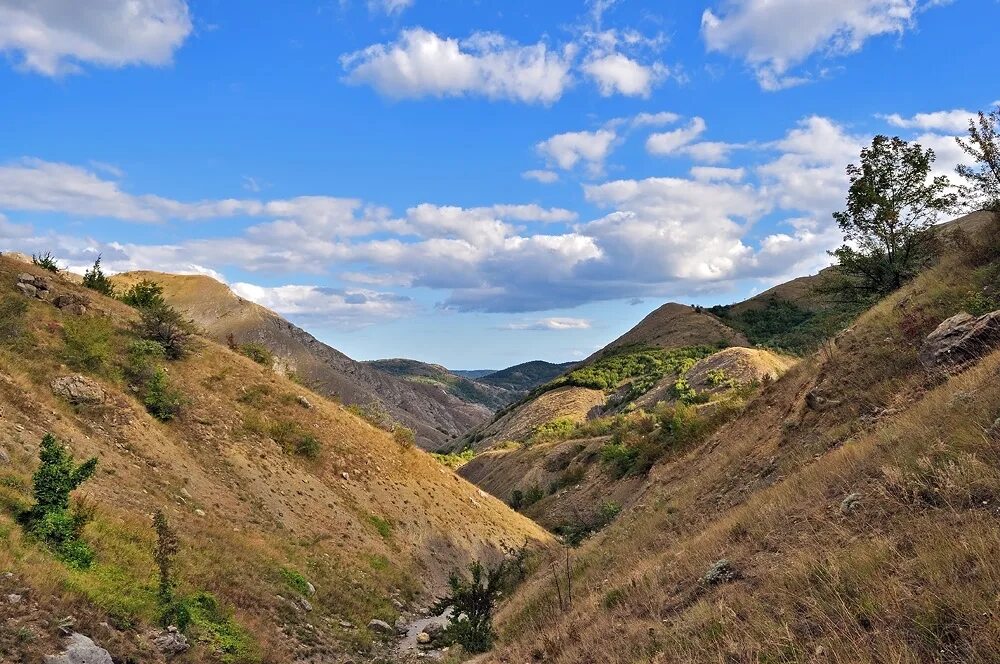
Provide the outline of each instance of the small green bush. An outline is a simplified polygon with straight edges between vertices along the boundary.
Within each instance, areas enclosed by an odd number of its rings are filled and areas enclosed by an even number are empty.
[[[369,521],[372,525],[379,533],[383,539],[389,539],[392,534],[392,526],[389,521],[375,514],[370,514],[368,518]]]
[[[163,348],[167,359],[174,360],[180,359],[190,351],[194,327],[192,323],[181,315],[178,311],[167,305],[160,305],[146,308],[140,310],[140,319],[134,326],[135,333],[142,339],[158,342]]]
[[[393,431],[393,438],[397,444],[406,449],[413,447],[415,443],[415,434],[413,430],[407,427],[397,424]]]
[[[275,359],[273,354],[264,344],[257,342],[247,342],[237,346],[238,352],[260,365],[267,367],[272,367]]]
[[[612,468],[615,476],[622,477],[630,471],[635,463],[639,455],[638,450],[622,443],[608,443],[601,448],[601,458],[602,462]]]
[[[51,252],[47,252],[43,254],[32,254],[32,261],[33,264],[46,270],[53,273],[58,273],[60,269],[57,264],[57,260]]]
[[[297,454],[311,459],[317,457],[321,449],[321,444],[315,436],[305,430],[296,422],[289,420],[277,420],[269,424],[267,431],[271,438],[280,445],[285,452]]]
[[[165,352],[163,348],[158,342],[145,340],[134,340],[128,344],[126,352],[126,363],[124,369],[125,378],[135,385],[144,386],[156,373],[160,363],[165,357]]]
[[[102,294],[111,297],[115,297],[115,289],[114,285],[111,281],[103,272],[101,265],[101,256],[99,255],[91,268],[84,273],[82,284],[86,287],[101,293]]]
[[[112,342],[114,335],[114,330],[110,322],[102,317],[87,316],[67,319],[63,326],[64,347],[62,355],[66,364],[75,369],[95,373],[100,372],[106,368],[112,355]]]
[[[259,661],[259,653],[252,637],[244,628],[237,623],[231,614],[223,609],[213,594],[206,592],[200,592],[183,600],[181,609],[187,617],[188,622],[186,629],[196,639],[206,644],[220,656],[223,663],[230,664]]]
[[[155,282],[145,279],[125,290],[119,297],[122,302],[137,309],[151,309],[166,306],[162,286]]]
[[[569,417],[561,417],[545,423],[538,427],[531,436],[529,441],[531,444],[551,442],[566,440],[572,437],[576,430],[577,426],[576,421]]]
[[[82,568],[89,567],[94,556],[88,545],[80,539],[82,531],[91,516],[90,510],[79,508],[70,509],[70,493],[95,474],[97,458],[92,458],[82,464],[77,465],[68,449],[51,434],[46,434],[42,440],[39,452],[40,465],[32,477],[34,505],[18,516],[19,522],[30,535],[48,545],[59,558],[71,566]]]
[[[158,367],[146,383],[143,396],[143,403],[150,414],[161,421],[166,422],[175,418],[180,412],[183,406],[184,399],[182,393],[170,385],[169,379],[164,369]]]
[[[304,434],[295,441],[293,447],[293,452],[298,455],[311,459],[317,459],[321,450],[321,444],[317,438],[310,434]]]
[[[459,452],[443,454],[439,453],[431,453],[431,456],[444,465],[454,470],[456,470],[466,463],[473,459],[475,455],[475,451],[471,448],[467,448]]]
[[[280,567],[279,572],[282,579],[289,588],[303,595],[309,594],[309,584],[306,578],[298,571],[287,567]]]

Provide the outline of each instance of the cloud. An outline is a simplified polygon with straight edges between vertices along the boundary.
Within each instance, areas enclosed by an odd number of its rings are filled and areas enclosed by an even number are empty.
[[[659,156],[677,154],[684,147],[696,140],[707,128],[705,121],[700,117],[693,117],[686,127],[670,131],[651,134],[646,141],[646,149],[650,154]]]
[[[543,184],[552,184],[559,180],[559,174],[550,170],[537,169],[525,171],[521,174],[524,179],[534,180]]]
[[[243,282],[231,283],[231,288],[236,294],[285,316],[320,324],[333,324],[339,327],[361,327],[378,321],[400,318],[413,312],[413,304],[408,297],[364,289],[345,289],[320,287],[312,285],[287,285],[268,287]]]
[[[967,110],[957,109],[955,110],[920,113],[908,118],[897,113],[877,116],[887,121],[890,125],[901,128],[915,129],[927,131],[939,131],[963,134],[968,130],[970,120],[974,118],[976,114]]]
[[[550,50],[544,43],[524,46],[495,33],[477,33],[462,41],[452,38],[445,38],[421,28],[403,30],[396,42],[375,45],[340,57],[349,83],[371,85],[381,94],[393,98],[441,97],[478,95],[493,99],[504,99],[528,103],[550,104],[559,99],[571,82],[570,68],[574,50],[572,46],[565,47],[561,53]]]
[[[691,174],[694,179],[701,181],[724,181],[737,182],[743,180],[745,175],[745,168],[729,168],[705,166],[696,166],[691,168]]]
[[[821,0],[727,0],[715,9],[706,9],[702,16],[701,33],[708,51],[720,52],[741,58],[754,69],[761,87],[767,90],[777,90],[805,82],[809,77],[787,73],[793,68],[801,64],[814,54],[836,55],[857,52],[871,38],[889,34],[902,34],[914,25],[917,14],[921,9],[942,3],[936,0]]]
[[[192,32],[192,22],[185,0],[49,0],[30,2],[19,0],[0,0],[0,50],[14,54],[16,65],[21,69],[49,76],[58,76],[82,72],[84,64],[112,68],[134,65],[164,66],[171,63],[174,53]]]
[[[368,0],[367,5],[370,12],[379,12],[391,15],[399,14],[413,5],[415,0]]]
[[[672,124],[680,120],[681,116],[675,113],[669,112],[662,112],[654,113],[642,112],[633,117],[630,123],[633,128],[639,128],[649,126],[660,126]]]
[[[571,170],[582,161],[594,175],[603,171],[604,162],[614,147],[617,136],[615,131],[605,128],[593,132],[583,131],[562,133],[540,142],[536,145],[536,149],[547,161],[564,170]]]
[[[777,158],[756,168],[763,182],[763,189],[775,198],[783,209],[826,215],[842,207],[848,184],[848,178],[845,171],[847,165],[858,160],[861,148],[870,142],[870,137],[849,134],[844,127],[827,118],[814,116],[802,120],[781,139],[768,146],[782,153]]]
[[[617,93],[626,96],[636,96],[648,98],[655,83],[665,78],[670,72],[661,62],[645,66],[620,53],[612,53],[588,60],[582,66],[582,70],[595,81],[601,96],[608,97]]]
[[[591,326],[591,321],[585,319],[564,317],[551,317],[537,320],[511,323],[501,327],[502,329],[524,331],[522,330],[543,331],[559,331],[589,329]]]

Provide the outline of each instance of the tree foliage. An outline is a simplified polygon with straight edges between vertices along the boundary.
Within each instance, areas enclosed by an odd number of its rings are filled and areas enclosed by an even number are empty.
[[[114,285],[111,281],[104,273],[101,267],[101,256],[99,255],[96,259],[91,269],[87,270],[84,275],[82,284],[86,287],[99,292],[107,296],[114,297],[115,293],[115,289]]]
[[[970,185],[976,204],[984,209],[1000,212],[1000,104],[991,113],[978,112],[978,119],[970,119],[968,140],[956,139],[959,145],[975,162],[971,165],[959,165],[956,170]]]
[[[46,270],[53,273],[59,273],[59,268],[55,256],[50,252],[46,252],[43,254],[32,254],[32,261],[33,264]]]
[[[166,358],[173,360],[180,359],[190,350],[191,338],[194,332],[194,326],[190,321],[184,318],[180,312],[165,304],[140,309],[140,318],[135,327],[135,331],[140,338],[159,343],[163,347]]]
[[[832,253],[838,259],[840,278],[833,288],[849,299],[863,299],[882,296],[898,288],[928,264],[935,254],[934,235],[929,231],[939,214],[956,206],[957,198],[946,176],[931,177],[931,168],[935,158],[934,151],[899,139],[880,135],[874,138],[871,145],[861,151],[860,164],[851,164],[846,168],[850,181],[846,209],[833,215],[844,235],[845,244]]]
[[[153,281],[144,279],[124,291],[120,296],[120,300],[126,304],[138,309],[151,309],[159,307],[167,306],[163,296],[163,289],[161,285]]]
[[[30,534],[49,545],[59,557],[71,564],[81,567],[87,567],[92,559],[92,553],[86,543],[80,540],[81,532],[90,516],[84,510],[70,510],[70,493],[95,474],[97,458],[92,458],[81,464],[77,465],[68,449],[51,434],[46,434],[42,440],[39,453],[41,463],[33,476],[33,495],[35,504],[20,516],[21,523]]]

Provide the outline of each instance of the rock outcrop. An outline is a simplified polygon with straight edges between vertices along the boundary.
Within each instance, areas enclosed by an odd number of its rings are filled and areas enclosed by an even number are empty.
[[[55,378],[50,386],[54,394],[63,398],[74,405],[96,405],[104,402],[106,395],[98,383],[91,379],[81,375],[71,375]]]
[[[79,633],[73,633],[68,638],[65,651],[59,655],[45,656],[44,664],[114,664],[112,657],[108,651],[100,647],[88,637]]]
[[[963,312],[945,320],[926,338],[920,352],[920,360],[923,366],[928,369],[961,370],[1000,345],[1000,310],[977,317]]]

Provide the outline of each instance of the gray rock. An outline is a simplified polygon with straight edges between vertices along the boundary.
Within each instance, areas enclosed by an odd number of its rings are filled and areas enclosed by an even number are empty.
[[[6,465],[10,463],[10,457],[8,452],[2,447],[0,447],[0,465]]]
[[[300,608],[304,611],[309,612],[313,612],[313,607],[311,603],[307,599],[303,597],[297,597],[296,602]]]
[[[395,628],[384,621],[377,619],[372,619],[367,626],[370,631],[381,634],[390,635],[395,634]]]
[[[851,493],[842,500],[840,507],[842,512],[846,514],[855,511],[860,504],[862,497],[860,493]]]
[[[425,645],[430,644],[433,638],[426,632],[422,632],[417,635],[416,640],[418,644]]]
[[[298,395],[297,400],[298,404],[304,408],[311,409],[312,405],[308,398],[303,395]]]
[[[739,578],[739,573],[729,560],[721,559],[713,564],[702,578],[701,582],[706,585],[715,585],[733,581]]]
[[[812,410],[819,412],[841,405],[842,401],[831,399],[821,394],[817,389],[812,389],[806,396],[806,405]]]
[[[38,290],[34,285],[26,283],[19,282],[16,287],[21,293],[27,297],[33,298],[37,296]]]
[[[961,370],[1000,345],[1000,310],[977,317],[962,312],[945,320],[930,334],[926,337],[920,352],[920,362],[927,369]]]
[[[74,633],[67,639],[67,646],[62,654],[46,656],[44,660],[44,664],[114,664],[110,652],[96,645],[90,638],[78,633]]]
[[[169,656],[177,655],[187,651],[190,647],[187,638],[178,631],[176,627],[171,626],[162,632],[154,632],[151,641],[154,647],[163,654]]]
[[[55,378],[51,384],[51,389],[56,395],[62,397],[74,405],[91,405],[103,403],[106,396],[100,385],[91,379],[81,375],[73,375]]]
[[[307,590],[309,595],[315,595],[316,593],[316,589],[314,585],[310,582],[306,580],[306,584]]]
[[[22,600],[22,596],[19,594],[12,594],[7,595],[6,599],[8,604],[14,605],[19,604]]]

